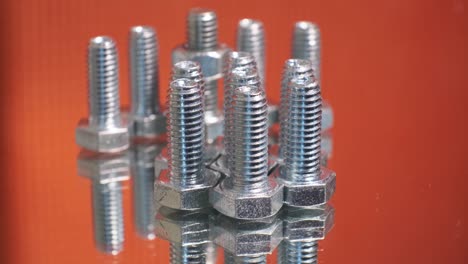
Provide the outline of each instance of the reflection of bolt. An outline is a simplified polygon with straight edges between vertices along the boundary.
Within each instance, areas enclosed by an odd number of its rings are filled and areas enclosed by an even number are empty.
[[[154,200],[155,161],[155,157],[160,154],[166,142],[153,142],[149,143],[133,144],[131,151],[132,155],[131,166],[133,185],[134,218],[137,234],[146,239],[155,239],[155,225],[154,221],[155,209],[153,204]]]
[[[295,242],[283,241],[280,245],[278,249],[278,263],[283,264],[288,264],[317,263],[318,244],[317,241]]]
[[[246,256],[239,256],[237,257],[225,251],[225,258],[224,263],[227,264],[265,264],[267,263],[267,259],[266,255]]]
[[[156,33],[151,27],[141,26],[137,26],[130,29],[130,44],[129,48],[132,98],[131,111],[129,116],[130,126],[130,131],[134,136],[141,137],[149,137],[161,134],[165,132],[166,121],[164,115],[160,112],[159,99],[159,80],[158,57],[158,43]]]
[[[116,152],[124,150],[128,148],[129,141],[128,136],[128,129],[122,123],[120,112],[119,81],[119,69],[117,51],[115,43],[110,37],[100,36],[91,39],[88,47],[89,109],[89,118],[81,120],[76,130],[76,143],[83,148],[99,152]]]
[[[121,154],[101,154],[85,151],[81,151],[78,157],[78,167],[79,175],[88,178],[92,180],[92,191],[94,231],[96,245],[99,250],[113,255],[117,254],[123,249],[124,235],[123,209],[122,202],[122,187],[121,182],[129,179],[129,162],[125,153]]]

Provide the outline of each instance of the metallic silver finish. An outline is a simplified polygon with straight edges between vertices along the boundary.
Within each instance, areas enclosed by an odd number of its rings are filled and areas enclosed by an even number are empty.
[[[129,130],[132,135],[138,137],[151,137],[163,134],[166,130],[166,121],[165,117],[161,112],[159,102],[159,76],[158,53],[158,42],[156,33],[153,28],[145,26],[137,26],[131,28],[129,38],[130,43],[129,48],[131,87],[132,102],[129,117]]]
[[[76,132],[76,141],[79,146],[94,151],[106,153],[118,152],[127,149],[129,144],[128,130],[121,120],[120,109],[119,84],[119,69],[117,51],[115,43],[111,38],[104,36],[100,36],[91,39],[89,43],[88,50],[89,106],[89,118],[80,120]]]
[[[335,173],[325,168],[320,168],[321,146],[321,101],[320,88],[314,79],[295,78],[288,84],[288,90],[285,108],[286,108],[286,124],[282,132],[284,134],[282,150],[281,150],[284,164],[281,168],[278,181],[284,184],[285,195],[284,198],[285,203],[291,206],[308,207],[324,204],[330,199],[335,190],[335,184],[336,178]]]
[[[318,253],[318,241],[311,241],[301,242],[303,241],[293,242],[283,241],[278,248],[278,264],[315,264],[319,262],[317,257]]]
[[[255,219],[268,217],[277,213],[282,206],[283,194],[283,187],[272,178],[269,178],[268,151],[267,106],[264,91],[258,87],[242,86],[234,90],[232,94],[232,104],[226,115],[229,136],[231,152],[227,152],[230,177],[222,180],[210,193],[210,201],[215,209],[228,216],[241,219]]]
[[[266,218],[259,220],[239,220],[230,218],[220,214],[215,217],[213,217],[210,225],[213,242],[215,243],[224,249],[225,253],[231,254],[235,257],[244,257],[248,256],[255,257],[272,253],[282,240],[283,232],[282,220],[275,216]]]
[[[198,8],[190,9],[187,19],[187,43],[176,47],[172,53],[172,60],[173,64],[182,61],[195,61],[199,63],[205,80],[204,101],[205,99],[205,124],[207,127],[207,142],[211,143],[223,133],[218,128],[223,126],[223,115],[218,106],[218,80],[223,77],[223,63],[225,54],[229,51],[226,45],[218,43],[218,26],[216,13],[211,10]],[[212,126],[216,128],[211,129]]]
[[[159,237],[170,242],[170,254],[171,263],[208,263],[208,259],[216,259],[217,251],[212,249],[214,246],[210,238],[209,219],[213,213],[212,209],[192,211],[184,211],[176,210],[165,207],[159,207],[156,217],[156,232]]]
[[[267,259],[266,255],[247,256],[243,256],[237,257],[232,254],[225,252],[225,255],[224,264],[267,264]]]
[[[251,53],[255,59],[258,67],[259,75],[263,83],[265,80],[265,69],[266,65],[265,58],[265,34],[262,22],[257,20],[251,19],[243,19],[239,21],[237,31],[237,50]]]
[[[93,215],[94,237],[97,248],[104,253],[115,255],[122,251],[124,240],[124,228],[122,198],[122,181],[129,180],[129,160],[125,153],[115,154],[109,154],[92,152],[84,150],[80,152],[77,159],[79,175],[90,179],[92,183],[92,195]]]
[[[320,86],[321,84],[321,42],[320,31],[317,25],[311,22],[305,21],[299,21],[294,25],[292,57],[299,59],[309,60],[312,64],[314,75]],[[332,108],[327,102],[322,105],[322,131],[327,131],[333,127],[333,120],[334,120]]]
[[[188,79],[178,79],[171,82],[168,94],[168,105],[169,171],[170,175],[163,171],[156,182],[155,191],[155,199],[160,205],[182,210],[193,210],[203,208],[209,206],[209,191],[218,181],[219,177],[219,173],[204,168],[204,123],[202,93],[200,85],[195,81]]]
[[[134,219],[137,234],[141,237],[150,240],[155,239],[155,227],[154,218],[155,214],[154,199],[155,163],[155,159],[161,152],[166,142],[162,141],[158,142],[136,142],[131,148],[132,159],[131,160],[131,171],[133,183],[132,185],[133,189]]]

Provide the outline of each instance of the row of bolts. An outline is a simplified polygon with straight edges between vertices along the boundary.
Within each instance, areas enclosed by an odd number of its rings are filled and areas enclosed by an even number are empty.
[[[203,170],[205,141],[211,145],[220,134],[206,135],[206,124],[214,123],[223,118],[218,109],[218,79],[225,76],[224,124],[224,144],[228,169],[234,182],[238,182],[247,192],[252,190],[249,185],[261,185],[268,181],[268,111],[264,86],[265,74],[265,55],[263,26],[261,22],[244,18],[239,24],[237,48],[239,52],[230,52],[226,49],[223,74],[213,75],[203,68],[207,63],[190,61],[174,62],[173,75],[168,94],[168,128],[170,177],[179,184],[197,184]],[[304,181],[316,180],[320,171],[321,100],[320,93],[320,40],[318,28],[310,22],[298,22],[295,26],[292,58],[286,62],[281,91],[280,122],[281,131],[280,144],[280,155],[291,172],[309,172],[298,176]],[[157,38],[154,29],[144,26],[131,28],[130,39],[130,52],[132,83],[132,106],[128,117],[131,136],[139,137],[152,136],[163,133],[165,126],[156,125],[140,128],[132,120],[151,119],[164,120],[164,114],[159,106],[158,53]],[[88,127],[100,131],[117,131],[126,127],[121,117],[119,100],[118,60],[115,42],[111,38],[102,36],[91,39],[89,47],[89,101],[90,115],[87,121]],[[189,51],[211,51],[225,46],[217,44],[217,18],[213,11],[202,9],[192,9],[188,16],[187,43],[181,47]],[[84,148],[98,152],[112,152],[125,150],[129,144],[123,132],[115,142],[124,142],[108,150],[100,148],[99,143],[90,144],[80,139],[77,131],[77,143]],[[293,143],[312,146],[307,153],[295,153]],[[204,71],[213,76],[203,78]],[[306,136],[299,129],[308,129]],[[243,156],[252,153],[258,156]],[[297,160],[305,157],[309,160]],[[257,166],[253,170],[249,165]],[[118,233],[124,233],[121,227]],[[300,113],[294,111],[310,111]],[[189,156],[177,155],[184,153]],[[290,118],[284,113],[290,113]]]

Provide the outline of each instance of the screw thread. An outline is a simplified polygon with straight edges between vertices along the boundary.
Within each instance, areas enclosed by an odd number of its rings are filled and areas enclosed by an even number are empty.
[[[211,10],[199,8],[195,8],[190,10],[187,20],[187,41],[188,49],[193,50],[202,51],[207,50],[211,50],[217,48],[218,44],[218,30],[217,17],[215,12]]]
[[[206,244],[202,244],[185,246],[175,243],[170,243],[170,263],[173,264],[190,264],[188,263],[199,264],[206,263],[206,254],[205,250]]]
[[[267,104],[265,94],[263,90],[252,86],[243,86],[234,90],[232,106],[229,110],[229,118],[231,119],[229,123],[231,135],[230,135],[232,154],[229,165],[232,180],[233,188],[240,190],[247,190],[251,192],[259,191],[263,191],[266,187],[268,171],[268,134],[267,111]]]
[[[281,99],[279,115],[280,122],[280,148],[279,155],[281,159],[283,157],[282,153],[285,152],[281,149],[285,146],[284,137],[286,129],[287,119],[287,101],[288,85],[293,78],[313,78],[313,70],[311,62],[309,60],[297,59],[287,59],[284,64],[282,79],[281,84]]]
[[[104,184],[93,182],[92,187],[93,212],[94,222],[94,231],[96,244],[99,250],[103,252],[115,255],[119,253],[123,249],[124,235],[123,212],[121,182],[112,182]]]
[[[256,62],[254,57],[248,52],[230,51],[227,57],[226,55],[224,60],[225,60],[223,64],[223,75],[227,78],[232,70],[233,70],[237,68],[254,68],[258,70]]]
[[[292,54],[293,58],[309,60],[313,63],[314,74],[320,84],[320,70],[321,48],[320,31],[317,25],[313,23],[305,21],[300,21],[295,24],[294,28],[293,39],[293,47]]]
[[[106,128],[120,126],[120,113],[119,82],[119,70],[117,50],[115,43],[110,37],[100,36],[91,39],[88,48],[88,67],[89,89],[89,105],[90,113],[89,122],[91,126],[102,128]]]
[[[224,96],[224,109],[225,119],[224,138],[226,154],[226,160],[228,165],[231,164],[232,166],[233,154],[234,138],[232,129],[233,125],[232,123],[234,119],[232,115],[233,115],[232,107],[234,106],[233,99],[234,90],[240,87],[245,86],[260,87],[260,80],[256,69],[253,64],[249,63],[242,67],[233,68],[229,73],[225,81]]]
[[[205,111],[205,115],[208,116],[215,116],[219,113],[218,104],[218,81],[216,80],[212,80],[205,83],[204,97]]]
[[[239,21],[237,32],[237,50],[251,53],[255,59],[257,64],[258,69],[261,80],[265,80],[265,34],[263,26],[263,23],[257,20],[249,19],[243,19]]]
[[[196,185],[203,182],[203,177],[202,173],[203,167],[204,139],[204,114],[203,107],[202,92],[199,84],[192,80],[183,78],[172,81],[168,93],[168,104],[169,157],[169,166],[171,173],[171,181],[178,184],[183,187]]]
[[[320,89],[317,83],[314,79],[302,79],[294,78],[288,85],[286,108],[287,119],[284,132],[284,146],[282,150],[285,164],[281,171],[281,175],[283,179],[297,183],[304,183],[317,180],[320,174],[321,131],[321,107],[322,103]]]
[[[189,79],[197,83],[201,90],[201,93],[204,94],[205,92],[205,83],[201,68],[199,63],[194,61],[182,61],[177,63],[176,62],[173,66],[172,73],[172,80],[182,79],[183,78]]]
[[[129,46],[130,56],[131,82],[132,86],[132,102],[131,109],[132,115],[144,117],[151,115],[158,114],[160,110],[159,101],[159,80],[158,57],[158,47],[157,36],[155,32],[151,27],[143,26],[137,26],[130,29],[130,48]]]
[[[237,257],[232,254],[228,253],[225,250],[225,258],[224,263],[227,264],[266,264],[267,260],[266,255],[248,256],[237,256]]]
[[[317,241],[303,242],[295,242],[283,241],[280,245],[278,249],[278,263],[285,264],[316,264],[318,261],[317,257],[318,251],[318,245]]]

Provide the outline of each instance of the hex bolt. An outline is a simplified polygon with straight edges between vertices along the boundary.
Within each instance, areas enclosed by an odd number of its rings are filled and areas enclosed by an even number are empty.
[[[263,24],[262,22],[257,20],[251,19],[243,19],[239,21],[237,31],[237,50],[239,51],[248,52],[252,54],[256,61],[258,68],[260,78],[264,83],[265,79],[265,34]]]
[[[280,138],[279,142],[280,148],[279,155],[282,159],[282,152],[283,152],[281,148],[285,146],[284,138],[286,129],[287,119],[287,101],[288,85],[290,81],[294,78],[313,78],[313,71],[312,64],[309,60],[297,59],[287,59],[284,64],[281,85],[281,90],[280,94],[281,99],[280,108]]]
[[[199,8],[191,9],[187,17],[187,39],[186,44],[180,45],[175,48],[172,53],[172,60],[173,64],[182,61],[192,60],[199,63],[205,80],[204,100],[205,110],[206,140],[211,143],[218,137],[223,134],[222,128],[224,120],[223,115],[218,106],[218,80],[222,78],[223,60],[225,53],[229,51],[225,44],[218,44],[218,27],[217,16],[215,12],[211,10]]]
[[[169,165],[169,175],[162,173],[156,182],[155,189],[155,195],[156,203],[165,206],[176,209],[185,210],[193,210],[203,208],[209,206],[209,191],[217,182],[220,174],[204,168],[204,116],[202,96],[202,91],[199,83],[189,79],[177,79],[171,82],[168,94],[168,111]]]
[[[251,86],[242,86],[234,90],[232,96],[233,100],[232,105],[228,110],[227,123],[230,127],[232,144],[232,153],[228,153],[229,161],[233,163],[230,167],[230,177],[224,179],[211,191],[210,200],[214,208],[225,215],[240,219],[253,219],[264,218],[276,214],[282,206],[283,194],[283,188],[273,179],[268,177],[269,170],[268,163],[268,139],[267,116],[267,105],[264,91],[260,88]]]
[[[162,142],[139,142],[133,145],[131,149],[132,158],[131,163],[132,180],[134,212],[134,219],[136,231],[139,236],[145,239],[151,240],[155,238],[155,228],[154,217],[155,213],[154,200],[155,163],[154,160],[162,151],[163,147],[165,146],[165,142],[161,141]]]
[[[232,164],[234,143],[233,126],[232,122],[234,121],[233,115],[234,111],[232,110],[234,99],[234,91],[238,88],[244,86],[250,86],[260,88],[260,80],[257,69],[254,64],[249,63],[241,67],[233,68],[225,80],[224,101],[225,124],[224,133],[224,141],[226,156],[225,158],[228,169],[230,169]]]
[[[232,254],[225,252],[225,258],[224,263],[227,264],[267,264],[267,259],[266,255],[245,256],[237,256],[237,257]]]
[[[89,43],[88,50],[89,106],[89,118],[80,120],[76,132],[76,141],[78,145],[86,149],[99,152],[118,152],[127,149],[129,144],[128,130],[121,120],[120,109],[119,84],[119,69],[117,51],[115,43],[111,38],[104,36],[100,36],[91,39]]]
[[[309,263],[316,264],[318,261],[317,257],[318,253],[318,241],[308,241],[302,242],[304,241],[293,242],[283,241],[278,248],[278,264],[296,264]]]
[[[165,133],[166,123],[165,117],[161,112],[159,102],[159,82],[158,49],[158,42],[156,33],[153,28],[146,26],[136,26],[131,28],[129,36],[129,50],[130,66],[131,88],[131,110],[129,116],[129,129],[131,134],[136,137],[153,137]]]
[[[294,26],[292,52],[292,58],[302,59],[311,61],[315,77],[320,86],[321,84],[321,40],[319,27],[314,23],[306,21],[298,21]],[[328,103],[324,102],[322,106],[322,130],[325,131],[329,130],[333,125],[333,112],[332,108]]]
[[[282,133],[284,133],[284,144],[282,147],[283,165],[280,170],[278,181],[284,184],[285,193],[284,202],[290,206],[309,207],[324,204],[330,199],[334,192],[336,178],[335,173],[325,168],[320,166],[321,146],[321,101],[320,87],[314,79],[306,78],[295,78],[289,83],[286,104],[282,106],[286,108],[286,124]]]
[[[122,251],[124,240],[124,224],[122,198],[122,182],[129,179],[129,162],[126,153],[111,154],[91,152],[84,150],[80,152],[77,161],[79,175],[91,180],[92,186],[92,199],[93,217],[94,237],[97,248],[104,253],[115,255]]]

